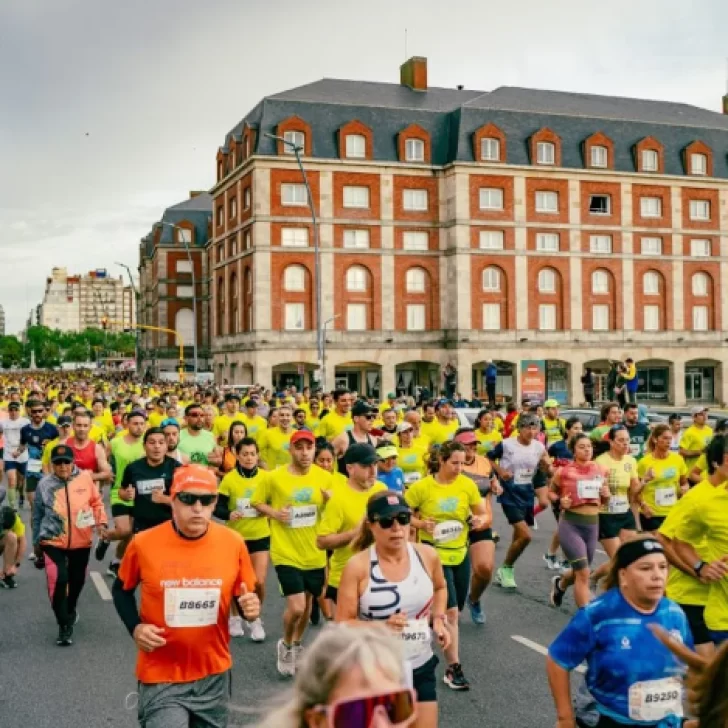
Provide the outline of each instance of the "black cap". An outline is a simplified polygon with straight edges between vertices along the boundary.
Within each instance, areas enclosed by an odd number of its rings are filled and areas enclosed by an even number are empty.
[[[68,425],[72,424],[72,418],[67,415],[63,415],[57,418],[57,425],[60,426]]]
[[[404,499],[403,495],[389,491],[369,501],[367,509],[367,519],[371,522],[380,518],[393,517],[402,512],[411,513],[411,509]]]
[[[377,412],[376,408],[371,406],[362,400],[358,400],[353,406],[351,411],[353,416],[360,416],[369,414],[373,414]]]
[[[59,444],[52,449],[50,458],[52,464],[63,463],[74,463],[74,454],[71,448],[63,444]]]
[[[344,456],[344,464],[351,464],[372,465],[378,463],[381,459],[373,446],[366,443],[355,443],[348,447]]]
[[[18,402],[10,402],[8,406],[9,411],[10,409],[14,410],[19,409],[21,408],[21,404]]]
[[[238,402],[242,399],[241,398],[239,394],[235,392],[228,392],[225,396],[225,401],[237,400]]]

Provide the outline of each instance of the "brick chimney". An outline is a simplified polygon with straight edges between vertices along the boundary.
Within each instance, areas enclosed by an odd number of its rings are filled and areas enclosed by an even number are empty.
[[[423,91],[427,91],[427,59],[424,57],[419,57],[415,56],[406,61],[400,68],[400,83],[414,90]]]
[[[192,199],[202,194],[204,194],[204,191],[201,191],[193,190],[189,192],[189,198]]]

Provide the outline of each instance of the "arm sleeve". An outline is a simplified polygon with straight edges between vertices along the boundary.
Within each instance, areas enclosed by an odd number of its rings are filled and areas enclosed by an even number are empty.
[[[495,447],[488,451],[487,455],[488,459],[494,461],[499,460],[503,457],[504,453],[503,445],[501,440]]]
[[[589,653],[594,649],[595,641],[594,633],[586,609],[580,609],[574,616],[571,621],[549,646],[548,654],[559,666],[568,671],[572,671],[585,660]]]
[[[213,514],[213,516],[221,520],[226,521],[230,519],[230,497],[220,492],[218,494],[218,499]]]
[[[112,586],[112,596],[115,608],[130,635],[133,635],[134,629],[142,622],[138,611],[135,595],[135,588],[127,590],[120,578],[116,578]]]

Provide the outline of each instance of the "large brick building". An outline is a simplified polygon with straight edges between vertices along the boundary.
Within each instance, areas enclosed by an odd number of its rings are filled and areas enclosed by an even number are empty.
[[[675,401],[728,401],[728,380],[723,371],[728,328],[728,116],[682,104],[504,87],[491,92],[428,87],[426,59],[414,58],[402,66],[400,85],[326,79],[265,98],[228,134],[217,156],[217,182],[213,189],[213,234],[208,250],[212,295],[212,352],[217,380],[309,383],[317,368],[313,236],[304,187],[293,154],[266,134],[281,136],[301,146],[320,222],[322,310],[326,342],[326,384],[343,383],[377,397],[391,390],[412,391],[417,384],[439,389],[442,369],[449,363],[457,369],[460,391],[481,390],[484,361],[496,359],[502,395],[520,396],[522,372],[535,360],[546,378],[546,394],[571,403],[582,401],[580,375],[590,365],[602,379],[610,358],[634,357],[639,367],[643,398]]]

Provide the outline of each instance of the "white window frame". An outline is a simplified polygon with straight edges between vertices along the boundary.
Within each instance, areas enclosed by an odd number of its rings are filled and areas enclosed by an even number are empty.
[[[612,244],[613,240],[611,235],[590,235],[590,253],[611,254],[612,252]]]
[[[367,322],[367,303],[349,303],[347,306],[347,318],[346,322],[347,330],[352,331],[364,331],[368,329]]]
[[[190,260],[176,260],[176,274],[190,274],[192,271],[192,266]]]
[[[427,275],[425,270],[419,267],[408,268],[405,277],[405,288],[407,293],[426,293]]]
[[[243,234],[243,237],[244,249],[247,250],[251,248],[251,245],[252,235],[250,230],[246,230]]]
[[[296,264],[291,264],[284,269],[284,278],[283,287],[285,292],[304,292],[306,287],[306,272],[303,266]],[[296,278],[292,278],[295,274]]]
[[[711,243],[710,239],[692,239],[690,242],[690,253],[691,257],[711,257]]]
[[[544,268],[539,271],[537,284],[539,293],[555,293],[557,286],[557,279],[556,272],[551,268]]]
[[[369,209],[370,205],[370,192],[369,187],[365,186],[345,185],[343,189],[342,197],[343,201],[343,207],[350,209]]]
[[[646,271],[643,276],[643,289],[644,295],[659,295],[660,291],[660,276],[654,271]]]
[[[548,304],[539,304],[539,330],[544,331],[552,331],[556,330],[556,304],[548,303]]]
[[[535,209],[537,213],[548,214],[558,214],[559,210],[559,196],[558,192],[552,191],[535,191]]]
[[[488,188],[484,187],[479,189],[479,206],[480,210],[491,211],[502,211],[504,208],[504,190],[501,188]]]
[[[707,176],[708,159],[707,155],[700,153],[692,153],[690,156],[690,169],[691,175],[700,176]]]
[[[692,310],[692,323],[694,331],[709,331],[709,326],[708,321],[709,317],[708,312],[708,306],[702,305],[695,305]]]
[[[359,229],[345,229],[343,232],[343,247],[347,249],[370,249],[370,231],[364,227]]]
[[[592,307],[592,331],[606,331],[610,330],[610,313],[608,304],[594,304]]]
[[[599,216],[608,216],[612,214],[612,202],[611,195],[599,193],[599,194],[590,195],[589,208],[589,214]],[[592,198],[602,198],[606,199],[606,210],[602,212],[603,211],[593,210],[592,207]]]
[[[500,230],[481,230],[479,234],[479,248],[483,250],[504,250],[504,231]]]
[[[410,138],[405,140],[405,161],[410,162],[425,162],[425,143],[422,139]]]
[[[653,304],[648,304],[643,307],[643,331],[660,331],[660,306]]]
[[[233,218],[237,216],[237,199],[234,197],[229,200],[229,218]]]
[[[700,271],[693,274],[691,278],[691,285],[692,295],[698,297],[708,297],[710,285],[708,275],[705,273]]]
[[[423,189],[403,189],[403,208],[405,211],[420,212],[427,211],[429,202],[428,197],[428,191]]]
[[[640,243],[640,251],[641,255],[652,255],[661,256],[663,248],[663,241],[661,237],[642,237]]]
[[[659,168],[659,152],[655,150],[642,150],[641,155],[641,172],[657,172]]]
[[[593,145],[590,149],[590,166],[594,168],[608,168],[608,148],[601,145]]]
[[[640,200],[640,217],[645,218],[654,219],[661,218],[663,215],[662,199],[658,197],[642,197]]]
[[[496,330],[501,330],[501,303],[484,303],[482,306],[482,329],[491,331]]]
[[[181,298],[193,298],[193,285],[177,284],[176,289],[176,297]]]
[[[178,240],[180,244],[192,244],[192,230],[188,228],[184,228],[178,227],[177,230]]]
[[[291,145],[292,144],[300,148],[300,153],[301,155],[305,154],[305,132],[294,130],[284,131],[283,137],[287,144],[283,144],[283,153],[289,155],[294,155],[295,153]]]
[[[366,137],[361,134],[347,134],[345,140],[345,157],[351,159],[362,159],[366,158]]]
[[[501,270],[493,266],[488,266],[482,270],[482,288],[483,292],[499,292],[502,290],[501,283]]]
[[[296,183],[281,183],[281,204],[284,206],[303,206],[307,205],[307,192],[304,184]]]
[[[560,237],[558,233],[536,233],[536,250],[540,252],[558,252],[560,248]]]
[[[695,221],[710,221],[711,217],[711,205],[709,200],[689,200],[689,212],[690,220]]]
[[[251,205],[252,195],[251,191],[251,187],[246,187],[243,192],[243,208],[246,210],[250,209]]]
[[[300,331],[305,330],[305,304],[301,302],[290,302],[285,304],[284,311],[284,330],[291,331]]]
[[[592,272],[591,288],[593,294],[609,294],[609,273],[603,269],[598,269]]]
[[[407,304],[406,309],[406,327],[408,331],[421,331],[426,330],[426,304]]]
[[[403,250],[414,251],[427,251],[429,248],[429,234],[424,231],[404,231],[402,237]]]
[[[353,265],[347,269],[345,281],[347,292],[366,292],[367,288],[367,278],[368,274],[366,269],[363,266]]]
[[[537,146],[536,163],[540,165],[548,165],[552,166],[555,164],[556,146],[553,142],[537,142]]]
[[[281,229],[281,247],[305,248],[309,246],[309,233],[308,228],[298,227],[285,227]]]
[[[488,161],[499,162],[501,158],[500,151],[501,143],[499,139],[490,137],[485,137],[481,139],[480,150],[481,161]]]

